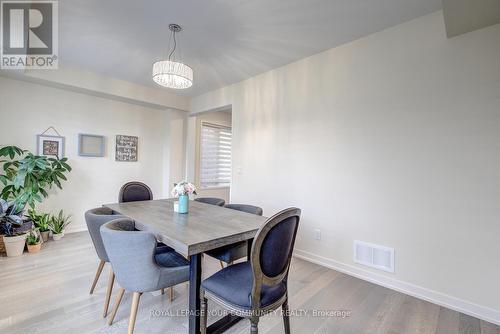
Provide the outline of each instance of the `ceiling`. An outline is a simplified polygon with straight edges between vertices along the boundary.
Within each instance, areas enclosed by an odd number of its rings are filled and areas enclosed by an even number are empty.
[[[105,0],[66,0],[59,2],[60,47],[59,56],[60,66],[73,66],[142,85],[156,87],[151,78],[152,62],[166,58],[169,38],[168,23],[178,23],[185,29],[177,36],[183,61],[194,69],[194,86],[178,93],[194,96],[230,84],[319,52],[435,11],[441,9],[441,0],[147,0],[143,1]]]

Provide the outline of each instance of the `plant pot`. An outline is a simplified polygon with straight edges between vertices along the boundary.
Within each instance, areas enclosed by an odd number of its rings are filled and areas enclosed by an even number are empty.
[[[27,246],[29,254],[30,253],[36,253],[40,251],[41,249],[41,242],[37,243],[39,244],[31,245],[28,244]]]
[[[64,232],[57,234],[53,233],[52,236],[53,240],[56,241],[60,240],[64,235]]]
[[[3,240],[5,245],[6,251],[8,257],[13,257],[22,255],[25,246],[27,234],[22,234],[24,235],[15,236],[11,237],[3,236]]]
[[[47,242],[49,238],[49,235],[50,231],[42,231],[44,232],[40,232],[40,233],[42,237],[43,242]]]
[[[5,252],[5,245],[3,239],[4,235],[2,234],[0,234],[0,254],[4,254]]]

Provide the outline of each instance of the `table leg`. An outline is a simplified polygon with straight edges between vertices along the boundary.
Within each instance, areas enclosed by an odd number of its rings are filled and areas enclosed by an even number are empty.
[[[189,334],[200,334],[200,296],[201,274],[201,254],[190,255],[190,273],[189,296]]]

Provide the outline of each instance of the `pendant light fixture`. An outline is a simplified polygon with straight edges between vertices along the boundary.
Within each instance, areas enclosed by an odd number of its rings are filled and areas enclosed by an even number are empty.
[[[173,61],[172,58],[177,47],[176,34],[183,29],[177,24],[170,24],[169,26],[173,39],[173,43],[174,43],[172,51],[169,53],[168,60],[157,61],[153,65],[152,78],[157,84],[167,88],[180,89],[185,89],[191,87],[193,83],[193,72],[192,68],[180,62]]]

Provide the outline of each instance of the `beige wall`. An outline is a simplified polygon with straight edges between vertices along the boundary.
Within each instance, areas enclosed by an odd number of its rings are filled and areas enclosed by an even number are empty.
[[[36,152],[36,136],[52,125],[66,138],[66,154],[73,169],[63,187],[62,191],[50,191],[50,197],[39,207],[44,210],[55,211],[62,209],[73,216],[73,223],[68,230],[73,231],[85,229],[84,211],[103,204],[117,201],[119,188],[127,181],[136,180],[144,182],[151,187],[156,198],[168,197],[169,184],[184,177],[184,112],[153,109],[141,106],[45,86],[0,77],[0,145],[15,145]],[[102,158],[79,157],[77,153],[78,133],[96,134],[106,136],[106,156]],[[139,162],[116,162],[114,156],[115,134],[134,135],[139,137]]]
[[[201,158],[200,142],[201,126],[202,122],[206,122],[224,126],[231,127],[231,111],[230,110],[221,111],[205,112],[190,116],[188,120],[187,141],[187,163],[187,176],[188,180],[193,180],[198,189],[197,193],[199,197],[215,197],[224,199],[228,204],[230,200],[230,187],[201,188],[200,183],[200,156]]]
[[[500,323],[499,259],[500,247],[500,92],[500,24],[447,40],[441,11],[436,12],[227,87],[192,99],[192,113],[232,104],[233,120],[233,178],[231,197],[232,201],[258,204],[270,215],[287,206],[297,206],[304,210],[297,242],[297,253],[308,258],[411,293]],[[353,243],[355,239],[393,247],[396,252],[396,274],[391,274],[365,268],[353,263]],[[315,241],[313,231],[318,228],[322,233],[322,241]]]

